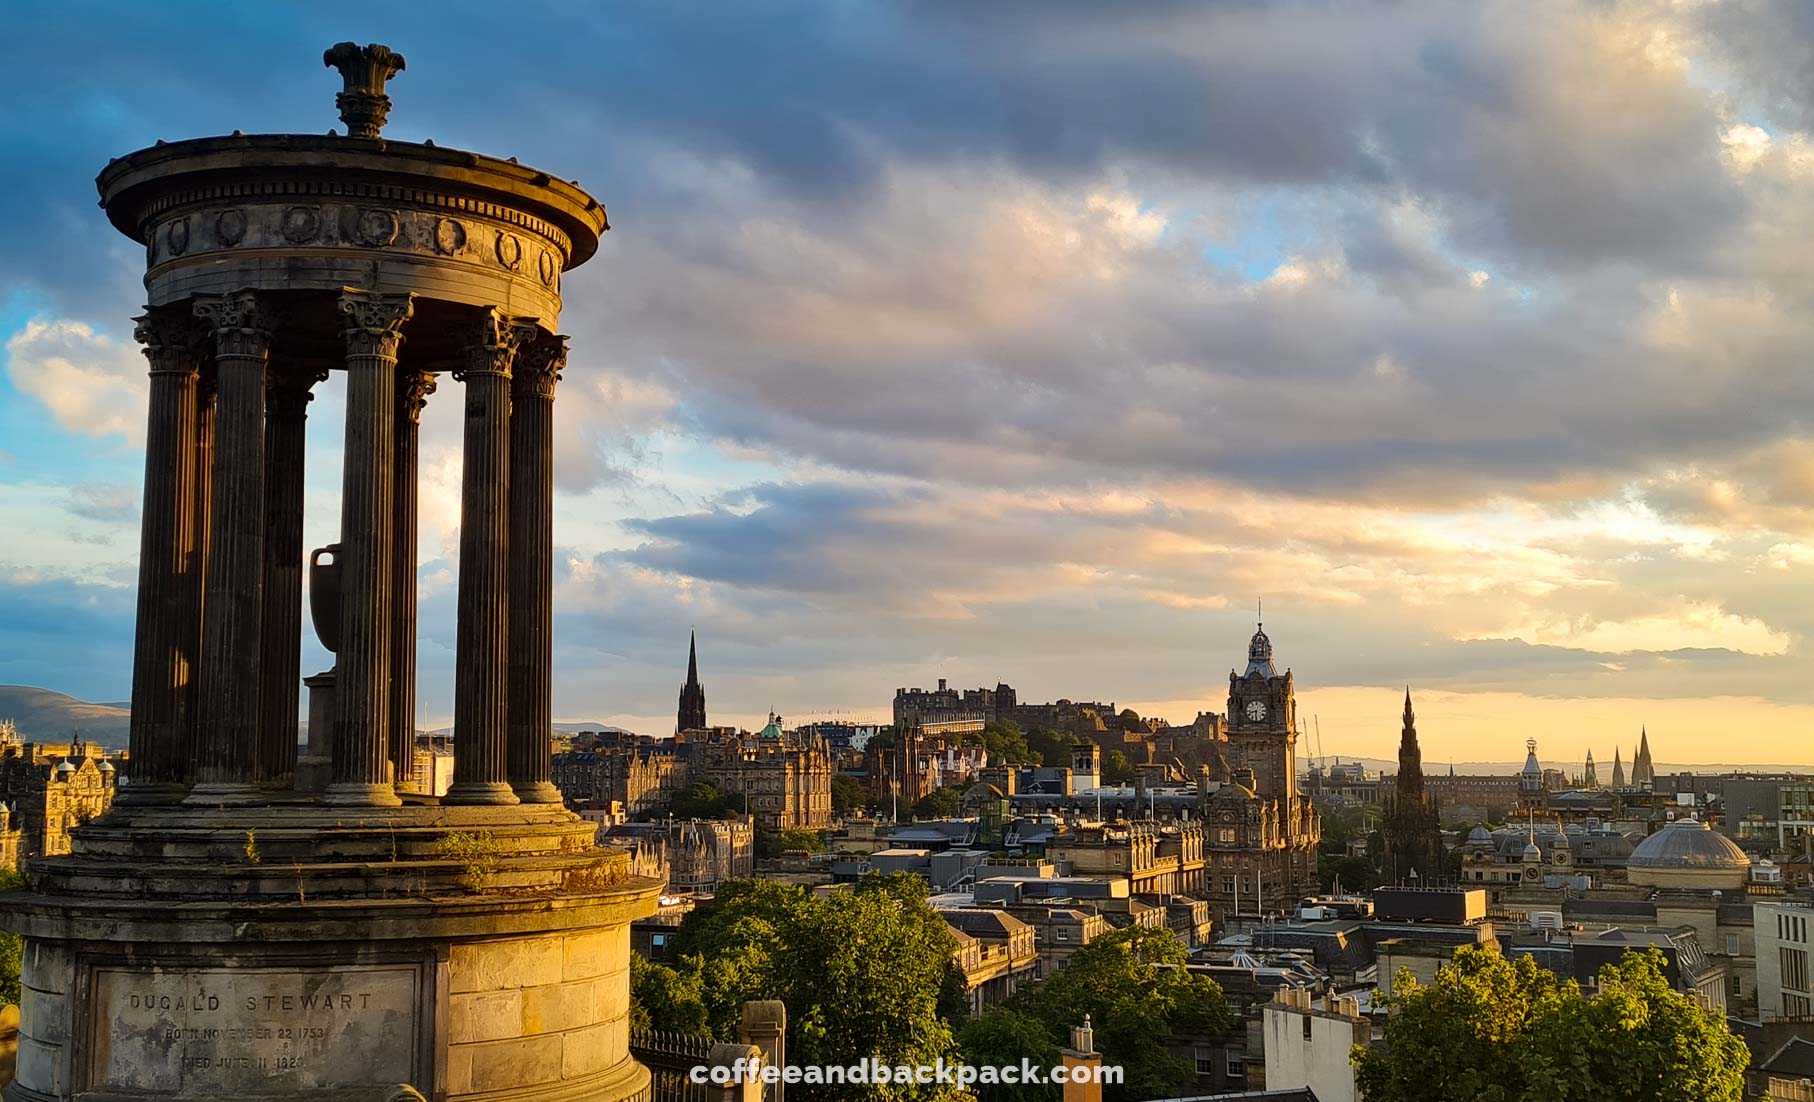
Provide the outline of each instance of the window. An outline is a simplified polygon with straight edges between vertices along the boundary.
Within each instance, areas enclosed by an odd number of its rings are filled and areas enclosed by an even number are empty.
[[[1738,934],[1734,933],[1725,934],[1725,954],[1729,956],[1736,956],[1740,955],[1740,938]]]
[[[1245,1080],[1245,1066],[1242,1057],[1236,1053],[1228,1052],[1226,1062],[1226,1078],[1231,1081],[1240,1080]]]
[[[1782,988],[1805,992],[1809,989],[1808,978],[1807,951],[1798,949],[1785,948],[1779,948]]]
[[[1798,1018],[1810,1016],[1810,1000],[1804,996],[1784,993],[1783,998],[1783,1016],[1791,1018]]]
[[[1307,1013],[1302,1020],[1302,1039],[1306,1042],[1312,1041],[1312,1019]]]
[[[1070,941],[1070,932],[1066,929],[1060,928],[1055,931],[1055,940],[1062,942]]]
[[[1742,997],[1743,993],[1740,975],[1736,972],[1731,975],[1731,994],[1735,997]]]
[[[1196,1074],[1200,1076],[1213,1076],[1216,1066],[1216,1053],[1214,1049],[1198,1045],[1194,1050],[1194,1059]]]

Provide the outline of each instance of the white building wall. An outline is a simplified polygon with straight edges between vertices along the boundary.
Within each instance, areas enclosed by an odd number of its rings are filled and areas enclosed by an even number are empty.
[[[1754,933],[1758,1006],[1760,1017],[1765,1021],[1787,1017],[1805,1017],[1814,1012],[1814,992],[1807,989],[1810,981],[1804,981],[1801,988],[1785,987],[1784,960],[1798,953],[1803,973],[1814,975],[1814,905],[1770,902],[1754,905]]]
[[[1366,1023],[1330,1014],[1313,1012],[1280,1003],[1264,1005],[1264,1049],[1267,1091],[1309,1087],[1321,1102],[1358,1102],[1354,1070],[1349,1060],[1354,1044],[1365,1043]]]

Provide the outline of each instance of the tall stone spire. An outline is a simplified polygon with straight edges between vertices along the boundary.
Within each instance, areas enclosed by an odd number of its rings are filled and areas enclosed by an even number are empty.
[[[1424,787],[1421,763],[1421,751],[1415,727],[1415,717],[1409,689],[1407,685],[1403,714],[1403,723],[1399,753],[1399,770],[1396,783],[1397,792],[1401,800],[1421,801]]]
[[[1426,796],[1421,754],[1410,693],[1407,686],[1404,706],[1398,770],[1394,792],[1386,807],[1382,833],[1393,879],[1432,884],[1441,877],[1444,868],[1439,819],[1435,803]]]
[[[1583,786],[1588,789],[1598,789],[1598,783],[1595,763],[1591,749],[1586,754],[1583,782]]]
[[[704,690],[698,679],[696,649],[696,631],[690,634],[687,679],[680,692],[677,725],[678,731],[701,730],[707,727]]]
[[[1631,780],[1633,785],[1648,788],[1653,786],[1655,781],[1655,773],[1647,738],[1647,728],[1641,728],[1640,743],[1634,761]]]
[[[1625,787],[1625,775],[1620,750],[1615,746],[1615,757],[1612,776],[1612,786],[1616,789]]]

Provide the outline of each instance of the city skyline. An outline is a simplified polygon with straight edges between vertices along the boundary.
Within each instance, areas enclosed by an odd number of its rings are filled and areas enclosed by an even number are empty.
[[[127,318],[140,311],[139,256],[92,208],[92,177],[119,151],[198,133],[328,128],[315,57],[235,49],[245,36],[391,42],[410,54],[387,133],[557,165],[598,188],[616,227],[568,289],[574,345],[556,424],[555,716],[665,733],[694,625],[712,714],[750,727],[767,711],[884,710],[896,685],[1013,683],[1029,699],[1100,697],[1178,722],[1222,706],[1257,600],[1327,744],[1390,758],[1404,683],[1413,685],[1426,761],[1510,758],[1534,734],[1547,761],[1610,760],[1647,724],[1659,760],[1812,763],[1814,448],[1803,427],[1809,274],[1797,242],[1814,198],[1805,9],[1659,2],[1561,6],[1539,23],[1510,5],[1401,4],[1362,16],[1291,4],[1267,12],[1158,6],[1107,27],[1086,10],[859,9],[800,6],[780,21],[749,12],[624,8],[608,33],[530,5],[518,14],[538,52],[487,57],[485,102],[472,101],[459,11],[434,23],[348,5],[214,12],[207,20],[118,7],[101,28],[80,12],[24,12],[11,149],[0,245],[0,679],[107,701],[128,696],[146,382]],[[442,394],[422,418],[422,725],[451,716],[460,410]],[[311,407],[306,546],[335,538],[344,381],[331,379]],[[1039,63],[1055,49],[1072,59],[1063,82]],[[303,672],[328,663],[309,633]],[[199,50],[205,71],[160,61]]]

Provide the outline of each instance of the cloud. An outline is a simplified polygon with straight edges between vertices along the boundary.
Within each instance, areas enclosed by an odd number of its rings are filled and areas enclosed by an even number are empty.
[[[49,320],[33,319],[6,341],[7,371],[14,387],[41,402],[64,429],[94,437],[119,436],[142,446],[145,428],[143,411],[149,394],[145,363],[135,348],[121,344],[84,323],[65,319]]]
[[[136,523],[139,516],[140,492],[136,487],[116,484],[103,485],[85,484],[71,487],[66,508],[72,515],[107,524],[123,524]]]

